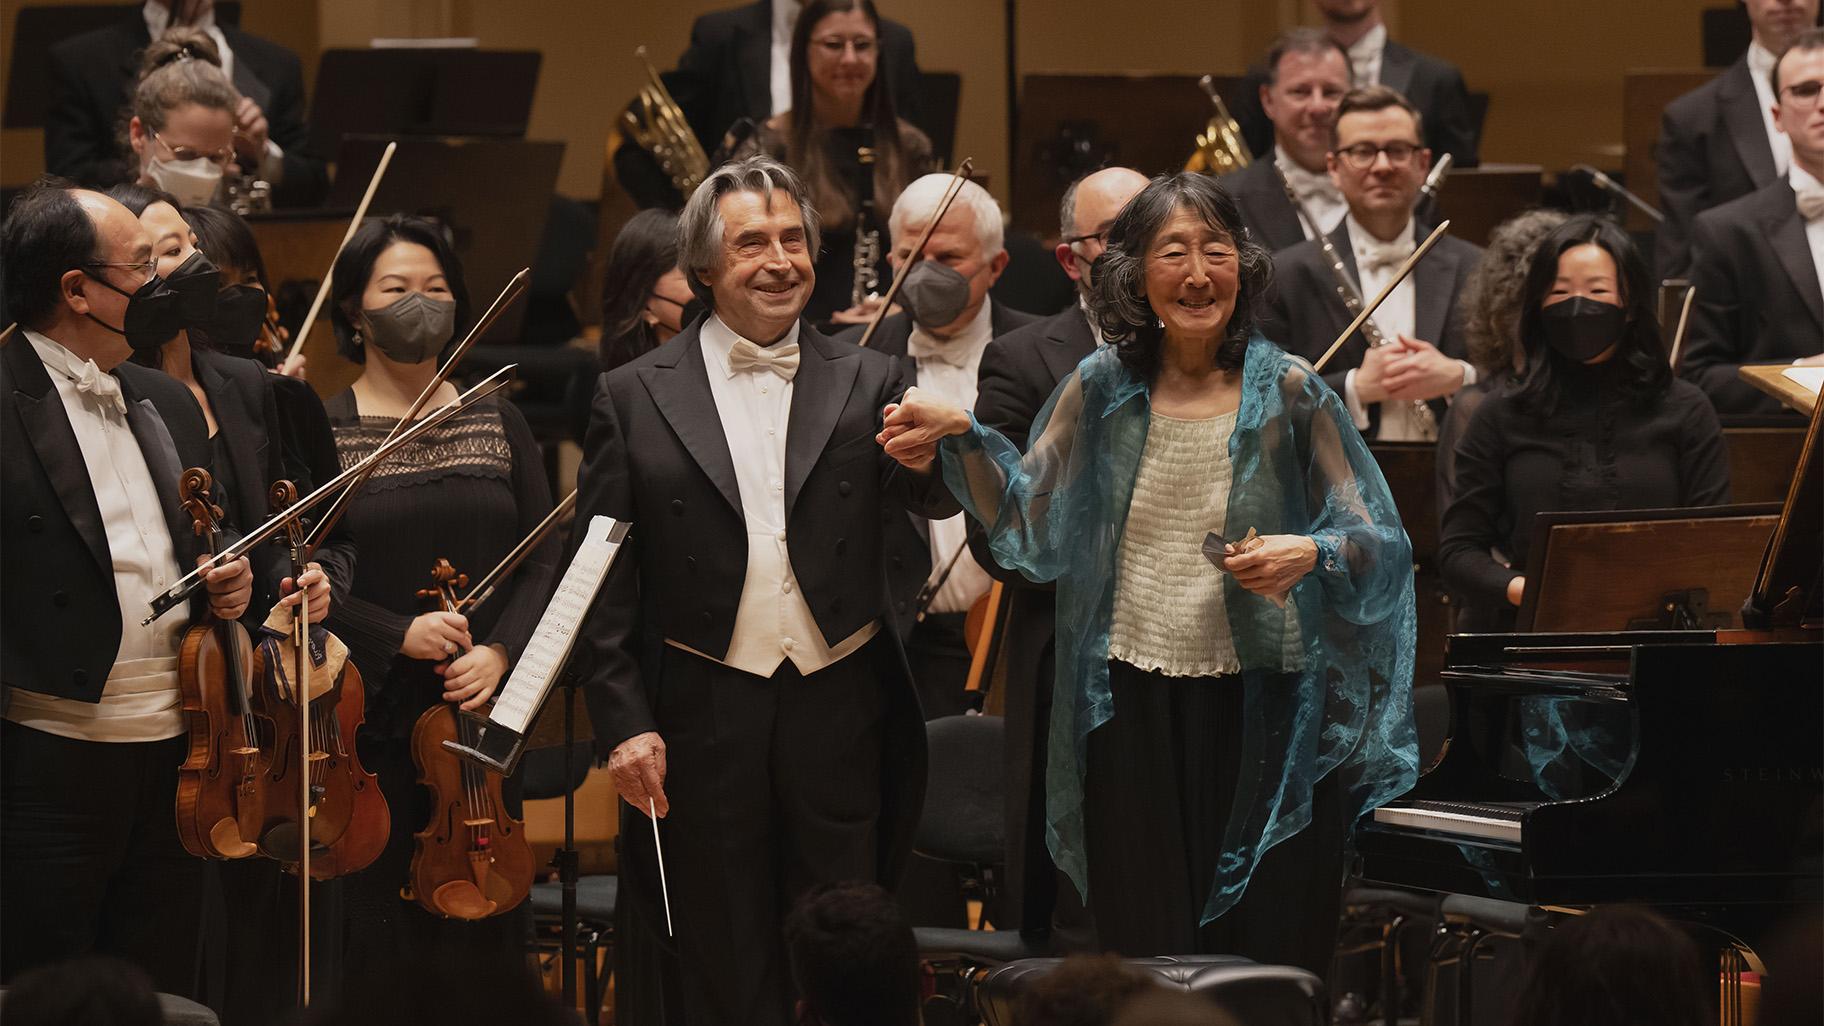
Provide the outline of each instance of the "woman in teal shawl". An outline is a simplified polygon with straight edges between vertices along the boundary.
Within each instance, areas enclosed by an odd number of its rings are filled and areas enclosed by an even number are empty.
[[[1384,479],[1339,398],[1309,366],[1256,334],[1253,313],[1271,274],[1268,254],[1249,239],[1233,200],[1206,175],[1158,177],[1119,214],[1095,271],[1091,312],[1109,341],[1062,381],[1036,422],[1026,455],[967,413],[912,391],[888,411],[881,439],[888,452],[915,469],[939,459],[952,491],[985,527],[996,560],[1034,580],[1058,582],[1057,669],[1048,747],[1047,830],[1051,852],[1092,906],[1101,946],[1130,956],[1222,952],[1326,972],[1335,934],[1348,828],[1365,812],[1403,793],[1418,775],[1410,696],[1415,622],[1411,550]],[[1251,528],[1260,540],[1236,545]]]

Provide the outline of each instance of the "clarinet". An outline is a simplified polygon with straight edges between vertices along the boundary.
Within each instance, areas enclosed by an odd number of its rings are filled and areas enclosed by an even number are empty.
[[[1304,208],[1277,163],[1273,162],[1273,170],[1293,208],[1322,249],[1325,259],[1335,281],[1335,290],[1352,317],[1362,310],[1364,302],[1337,249],[1327,235]],[[1422,432],[1429,438],[1437,438],[1437,427],[1435,415],[1425,399],[1410,400],[1414,416]],[[1371,347],[1377,348],[1393,344],[1369,318],[1363,321],[1360,329]]]
[[[881,240],[874,200],[874,171],[877,150],[871,145],[860,145],[857,150],[859,172],[856,183],[858,200],[852,261],[851,307],[858,307],[866,300],[876,296],[880,285],[878,267],[881,256]]]

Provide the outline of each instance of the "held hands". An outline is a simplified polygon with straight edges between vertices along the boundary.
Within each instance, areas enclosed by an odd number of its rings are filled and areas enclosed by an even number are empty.
[[[658,732],[646,732],[626,739],[616,746],[610,755],[608,766],[617,791],[623,799],[642,813],[649,815],[648,800],[652,801],[660,819],[668,815],[669,805],[663,786],[666,770],[666,747]]]
[[[207,572],[203,579],[209,598],[210,611],[219,619],[226,621],[239,619],[246,611],[251,601],[253,577],[248,559],[244,556],[231,562],[224,563]],[[196,563],[200,566],[208,561],[209,557],[200,555]]]
[[[935,459],[938,443],[947,436],[965,434],[971,428],[968,413],[912,387],[908,389],[899,403],[890,403],[883,410],[884,426],[876,438],[886,453],[909,469],[921,472],[928,470]]]
[[[504,647],[496,644],[474,647],[452,661],[437,666],[437,672],[444,677],[444,701],[459,702],[462,710],[472,710],[487,704],[509,666]]]
[[[309,599],[308,620],[315,625],[324,622],[329,614],[331,598],[331,588],[329,580],[319,563],[310,562],[302,576],[304,594]],[[281,607],[295,607],[301,602],[294,579],[287,577],[281,581]]]
[[[1305,535],[1265,535],[1258,538],[1259,544],[1244,551],[1237,551],[1233,543],[1227,549],[1226,569],[1245,590],[1279,602],[1316,565],[1318,552],[1316,541]]]
[[[473,647],[466,617],[459,614],[438,611],[418,615],[408,627],[399,652],[410,658],[432,661],[442,661]]]
[[[244,168],[251,170],[257,169],[265,153],[269,135],[269,124],[261,108],[250,98],[242,97],[235,113],[234,149]]]

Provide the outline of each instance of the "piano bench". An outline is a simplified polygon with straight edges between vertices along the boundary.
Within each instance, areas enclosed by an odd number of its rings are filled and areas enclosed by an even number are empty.
[[[1203,995],[1249,1026],[1324,1026],[1328,1021],[1327,997],[1321,978],[1297,967],[1261,965],[1236,955],[1189,955],[1124,959],[1124,965],[1154,976],[1162,986]],[[1057,958],[1034,958],[1007,963],[988,972],[977,989],[977,1005],[985,1026],[1014,1026],[1021,994],[1037,980],[1055,971],[1064,960]]]
[[[1529,905],[1461,894],[1446,895],[1439,907],[1439,923],[1431,945],[1426,984],[1426,1006],[1422,1021],[1429,1023],[1453,1021],[1464,1026],[1475,1021],[1474,985],[1476,960],[1494,956],[1485,953],[1494,940],[1522,941],[1545,914]],[[1440,1019],[1437,1013],[1438,982],[1446,969],[1454,967],[1456,1010],[1454,1020]]]

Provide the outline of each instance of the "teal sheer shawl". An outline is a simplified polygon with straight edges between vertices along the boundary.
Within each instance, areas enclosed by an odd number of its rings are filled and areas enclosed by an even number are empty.
[[[1307,364],[1255,335],[1246,351],[1238,419],[1228,447],[1234,470],[1226,523],[1235,538],[1252,525],[1260,534],[1308,534],[1318,545],[1318,565],[1292,591],[1304,656],[1293,688],[1285,687],[1283,642],[1289,619],[1277,606],[1225,579],[1227,617],[1245,688],[1244,770],[1201,921],[1213,921],[1238,901],[1261,854],[1309,824],[1313,785],[1334,773],[1349,821],[1406,791],[1417,778],[1418,758],[1410,690],[1416,642],[1412,552],[1384,478],[1339,398]],[[980,423],[940,446],[945,481],[967,510],[985,525],[995,560],[1035,581],[1057,581],[1056,678],[1048,747],[1047,838],[1054,859],[1088,898],[1083,805],[1087,736],[1114,715],[1107,665],[1117,555],[1149,424],[1149,388],[1103,346],[1065,377],[1035,421],[1027,455]]]

